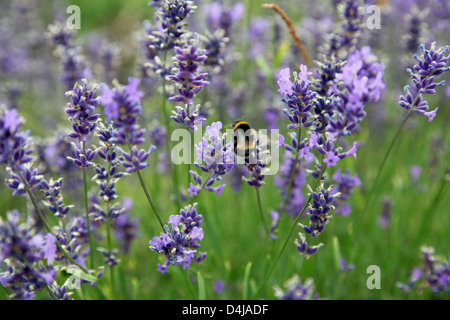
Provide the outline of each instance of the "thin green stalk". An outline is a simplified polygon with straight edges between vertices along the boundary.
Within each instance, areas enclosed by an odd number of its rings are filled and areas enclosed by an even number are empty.
[[[189,277],[187,272],[184,271],[180,265],[179,267],[180,271],[182,274],[185,281],[187,285],[191,295],[194,300],[197,298],[195,292],[195,290]]]
[[[141,174],[139,170],[136,170],[137,176],[138,174],[139,181],[143,190],[150,205],[161,227],[164,233],[164,225],[160,216],[155,205],[152,200],[144,182]]]
[[[20,172],[17,172],[19,176],[26,188],[29,197],[44,226],[47,232],[53,234],[50,227],[47,222],[42,213],[28,185],[23,178]],[[81,269],[84,273],[89,273],[87,269],[83,267],[78,263],[71,257],[68,254],[64,248],[60,245],[59,241],[56,241],[56,244],[60,250],[69,261]]]
[[[169,168],[171,175],[172,179],[173,189],[175,193],[175,199],[178,206],[180,206],[179,194],[178,189],[178,174],[175,167],[171,161],[171,141],[170,139],[171,135],[171,131],[170,120],[169,115],[167,111],[167,106],[166,99],[167,101],[166,86],[166,81],[164,77],[162,80],[162,100],[161,107],[164,119],[165,126],[166,130],[166,140],[165,142],[166,146],[167,160],[169,164]],[[167,50],[164,51],[163,62],[164,66],[166,65],[167,55]]]
[[[264,215],[262,206],[261,201],[260,195],[259,188],[254,188],[256,189],[257,199],[259,210],[259,214],[260,212],[261,219],[263,223],[266,234],[269,238],[270,235],[270,232],[265,218]]]
[[[286,205],[293,182],[295,175],[295,173],[297,166],[299,158],[299,153],[301,137],[301,127],[299,127],[298,132],[298,137],[297,141],[298,141],[294,163],[294,165],[291,174],[288,187],[286,190],[286,192],[282,206],[280,210],[284,212],[284,209]]]
[[[394,145],[398,138],[402,129],[411,115],[413,110],[413,108],[411,108],[397,130],[384,156],[380,166],[377,173],[375,180],[371,188],[364,208],[362,212],[359,216],[359,222],[357,226],[355,227],[358,229],[363,218],[369,206],[369,204],[377,184],[380,177],[381,173],[392,150]],[[416,98],[412,105],[414,106],[418,98]],[[416,96],[419,97],[420,95]]]
[[[300,213],[295,220],[283,244],[281,249],[278,254],[272,266],[269,270],[269,271],[265,276],[261,285],[257,292],[257,296],[260,295],[261,291],[262,291],[271,275],[280,259],[286,247],[289,242],[293,232],[297,225],[299,221],[309,204],[312,198],[312,193],[311,193],[307,201],[302,209]],[[314,191],[316,190],[326,169],[326,164],[325,166],[322,160],[322,169],[314,185],[313,190]]]
[[[86,168],[82,168],[83,173],[84,195],[85,214],[88,236],[90,251],[90,264],[91,268],[94,268],[94,246],[90,225],[89,211],[88,200],[88,190],[87,179]],[[85,157],[86,155],[86,144],[87,143],[83,142],[83,153]]]
[[[436,208],[441,202],[442,196],[443,196],[445,192],[444,192],[448,184],[446,173],[444,172],[442,176],[441,182],[438,190],[435,195],[435,196],[431,202],[431,204],[427,209],[423,215],[422,220],[420,224],[420,228],[417,234],[419,235],[421,234],[425,234],[426,230],[429,229],[430,226],[434,220],[434,218],[437,213]],[[416,237],[417,241],[421,238],[420,237]]]
[[[106,225],[107,233],[107,243],[110,256],[111,256],[112,250],[111,231],[111,221],[108,217],[107,221],[108,220]],[[112,295],[114,298],[115,294],[115,283],[114,270],[114,266],[111,266],[110,269],[110,276],[112,291]],[[107,203],[107,215],[109,211],[109,206]]]

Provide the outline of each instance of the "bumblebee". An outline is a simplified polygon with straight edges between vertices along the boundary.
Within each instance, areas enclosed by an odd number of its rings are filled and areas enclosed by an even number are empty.
[[[233,127],[234,132],[233,136],[234,142],[234,152],[238,157],[243,157],[248,160],[250,154],[250,150],[254,148],[256,141],[255,142],[256,136],[255,131],[248,122],[244,121],[236,121]]]

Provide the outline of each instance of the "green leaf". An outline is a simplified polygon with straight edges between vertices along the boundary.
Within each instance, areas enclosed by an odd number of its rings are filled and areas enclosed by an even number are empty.
[[[197,275],[198,291],[198,299],[201,300],[205,300],[206,298],[206,292],[205,283],[202,275],[200,271],[197,271]]]
[[[334,260],[335,266],[337,270],[340,270],[340,265],[341,255],[340,248],[338,240],[336,236],[334,236],[332,241],[333,253]]]
[[[260,70],[262,71],[266,80],[266,81],[270,81],[271,78],[272,80],[272,71],[269,65],[263,56],[257,56],[255,59],[255,61]]]
[[[288,51],[290,46],[290,42],[288,41],[284,41],[279,48],[275,55],[273,63],[273,69],[276,70],[280,68],[284,57],[285,55]]]
[[[83,280],[90,282],[97,282],[98,280],[98,278],[90,274],[85,273],[82,271],[80,271],[79,277]]]
[[[248,300],[249,298],[249,288],[250,290],[249,282],[249,278],[251,270],[252,264],[251,262],[248,262],[245,269],[243,285],[243,298],[244,300]]]

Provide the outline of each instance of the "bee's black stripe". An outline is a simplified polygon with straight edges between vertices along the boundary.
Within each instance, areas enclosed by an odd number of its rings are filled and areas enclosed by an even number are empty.
[[[251,128],[250,124],[244,121],[238,121],[234,126],[234,130],[236,130],[240,129],[244,131],[245,132],[250,129],[251,129]]]

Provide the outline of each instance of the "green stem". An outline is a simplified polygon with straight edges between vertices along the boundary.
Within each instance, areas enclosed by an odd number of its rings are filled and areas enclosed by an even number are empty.
[[[307,201],[302,209],[300,213],[295,220],[284,242],[282,247],[273,263],[272,267],[270,268],[268,272],[265,276],[263,281],[260,287],[257,292],[257,296],[260,295],[261,291],[262,291],[271,275],[280,259],[286,247],[289,242],[293,232],[297,225],[299,221],[309,204],[312,198],[312,191]],[[314,191],[316,190],[326,169],[326,164],[325,166],[322,160],[322,169],[314,185],[313,190]]]
[[[84,195],[85,214],[86,220],[87,230],[89,243],[90,251],[90,264],[91,268],[94,268],[94,246],[90,225],[89,209],[88,202],[88,190],[87,179],[86,168],[82,168],[83,173]],[[86,149],[85,142],[83,142],[83,153],[85,157],[86,155]]]
[[[446,188],[448,183],[446,174],[445,171],[442,177],[441,182],[438,190],[430,205],[423,216],[420,224],[420,228],[418,233],[416,234],[425,234],[426,230],[429,229],[429,228],[432,223],[437,212],[436,207],[441,203],[442,197]],[[419,240],[419,237],[417,237],[417,240]]]
[[[261,201],[260,195],[259,188],[254,188],[256,189],[257,199],[259,210],[259,214],[260,212],[261,219],[263,223],[266,234],[269,238],[270,235],[270,232],[265,218],[264,215],[262,206]]]
[[[164,225],[160,216],[155,205],[152,200],[144,182],[141,174],[139,170],[136,170],[137,176],[138,174],[139,181],[143,190],[150,205],[161,227],[164,233]]]
[[[112,252],[111,230],[111,222],[110,218],[106,219],[108,220],[106,225],[107,231],[107,240],[108,248],[110,256],[111,256]],[[114,298],[115,292],[115,285],[114,268],[112,265],[110,268],[110,277],[112,289],[112,295]],[[108,214],[109,210],[109,206],[107,203],[107,209],[106,213]]]
[[[284,211],[289,195],[290,191],[292,187],[299,158],[299,153],[301,138],[301,127],[299,127],[298,132],[298,138],[297,140],[298,142],[296,150],[296,154],[294,162],[294,165],[291,174],[288,187],[286,190],[286,192],[282,206],[280,211]]]
[[[413,108],[411,108],[397,130],[384,156],[380,166],[377,173],[375,180],[371,188],[364,208],[362,212],[363,213],[359,215],[359,222],[357,226],[357,230],[358,229],[363,218],[369,206],[369,204],[377,184],[380,177],[381,173],[392,150],[394,145],[398,138],[402,129],[411,115],[413,110]],[[418,99],[420,95],[419,94],[416,98],[415,102],[413,102],[413,107]]]
[[[20,172],[17,172],[19,176],[26,188],[29,197],[45,228],[47,232],[52,234],[54,236],[49,225],[48,224],[41,211],[28,185],[23,178]],[[60,245],[59,241],[56,241],[56,244],[60,250],[68,260],[81,269],[84,273],[89,273],[86,268],[83,267],[73,259],[73,258],[69,256],[65,249]]]
[[[175,193],[175,199],[179,208],[180,205],[179,195],[178,188],[178,174],[175,167],[171,161],[171,131],[170,120],[169,115],[167,111],[167,106],[166,99],[167,101],[166,86],[166,79],[162,77],[162,103],[161,103],[164,120],[166,131],[166,142],[165,140],[166,147],[167,159],[172,179],[173,189]],[[164,66],[166,65],[167,55],[167,50],[164,51],[163,62]]]

